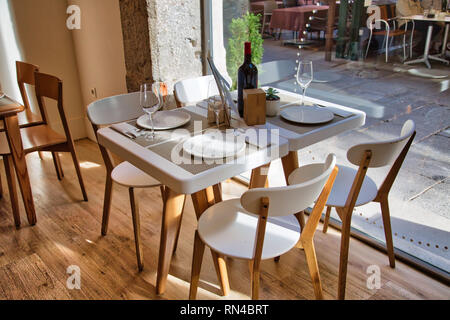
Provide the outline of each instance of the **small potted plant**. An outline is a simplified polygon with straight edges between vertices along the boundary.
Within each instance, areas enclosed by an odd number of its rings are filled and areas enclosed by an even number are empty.
[[[278,114],[280,107],[280,97],[276,94],[280,93],[275,89],[273,88],[269,88],[266,92],[266,115],[269,116],[275,116]]]

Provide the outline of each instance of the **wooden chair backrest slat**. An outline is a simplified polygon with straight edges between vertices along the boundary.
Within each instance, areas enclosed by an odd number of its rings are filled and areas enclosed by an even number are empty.
[[[244,208],[251,213],[258,214],[260,210],[260,198],[268,197],[270,203],[269,216],[285,216],[297,213],[305,209],[318,198],[325,184],[335,165],[336,161],[335,155],[330,154],[325,163],[313,164],[296,169],[289,177],[289,186],[272,188],[258,188],[249,190],[242,195],[241,199],[241,203]]]

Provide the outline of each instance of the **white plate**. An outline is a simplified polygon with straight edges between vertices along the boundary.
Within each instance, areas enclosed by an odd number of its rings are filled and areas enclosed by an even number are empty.
[[[188,113],[182,111],[171,110],[161,111],[153,113],[154,130],[166,130],[176,128],[182,126],[190,121],[191,117]],[[151,125],[149,116],[146,114],[137,119],[137,123],[140,127],[151,130]]]
[[[215,132],[215,133],[210,132],[205,134],[192,137],[187,140],[183,143],[183,150],[189,154],[199,158],[210,159],[219,159],[233,156],[243,151],[246,146],[244,139],[235,138],[231,140],[226,140],[226,135],[220,132],[219,133]]]
[[[289,121],[304,124],[319,124],[328,122],[334,119],[334,113],[324,108],[321,108],[317,106],[304,106],[294,105],[281,110],[280,115],[283,118]]]

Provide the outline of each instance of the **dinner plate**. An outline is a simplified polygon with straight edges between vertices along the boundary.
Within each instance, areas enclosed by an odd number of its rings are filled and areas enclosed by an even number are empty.
[[[321,108],[315,105],[313,106],[304,106],[294,105],[281,110],[280,116],[286,120],[297,123],[304,124],[319,124],[328,122],[333,120],[334,116],[333,112],[325,108]]]
[[[230,157],[240,153],[245,149],[246,145],[244,139],[226,139],[226,136],[221,132],[209,132],[204,134],[191,137],[183,143],[183,150],[193,156],[206,159],[218,159]]]
[[[190,121],[191,117],[188,113],[182,111],[172,110],[167,110],[163,111],[158,111],[153,114],[154,130],[166,130],[176,128],[182,126]],[[137,125],[143,128],[152,130],[151,129],[150,117],[146,114],[137,119]]]

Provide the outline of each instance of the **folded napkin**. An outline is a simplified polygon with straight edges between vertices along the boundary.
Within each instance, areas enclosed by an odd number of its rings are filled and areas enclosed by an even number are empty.
[[[336,107],[328,106],[321,106],[334,113],[334,114],[342,117],[345,118],[352,116],[354,113]]]
[[[127,123],[117,123],[119,124],[114,124],[110,126],[110,128],[132,139],[136,138],[141,135],[137,133],[136,130],[137,128],[134,126]]]
[[[266,148],[271,145],[271,140],[270,131],[267,131],[268,134],[266,139],[260,139],[260,136],[258,130],[256,130],[256,137],[253,136],[254,132],[250,133],[247,136],[245,129],[239,128],[241,129],[235,129],[234,133],[236,136],[245,135],[245,140],[247,144],[253,145],[259,148]]]

